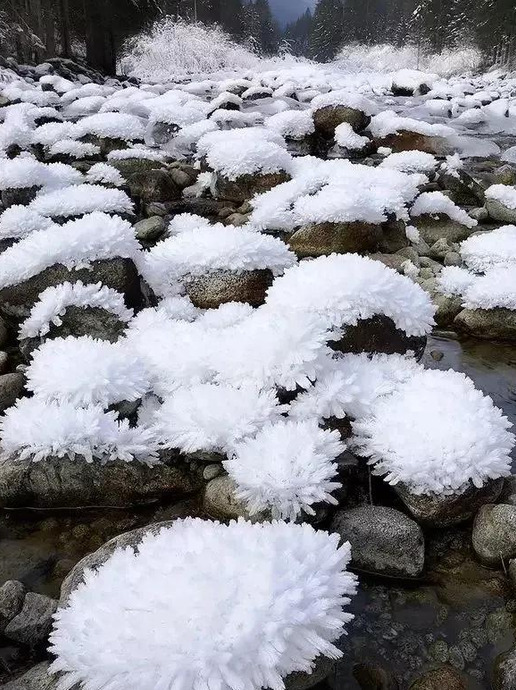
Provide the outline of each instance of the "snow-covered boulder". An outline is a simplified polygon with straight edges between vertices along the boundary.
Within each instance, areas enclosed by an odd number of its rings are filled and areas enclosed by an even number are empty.
[[[412,220],[422,239],[430,245],[432,245],[439,240],[444,239],[451,243],[459,242],[469,237],[478,223],[450,199],[441,192],[423,192],[416,200],[410,211]]]
[[[335,135],[337,127],[345,123],[349,124],[355,133],[361,132],[368,126],[375,111],[375,106],[366,98],[356,93],[339,90],[320,95],[312,100],[311,106],[315,128],[318,133],[328,139],[332,139]]]
[[[486,207],[491,218],[496,221],[513,224],[516,223],[516,189],[507,185],[497,184],[490,187],[485,191],[486,203]]]
[[[394,111],[388,110],[380,113],[372,118],[369,129],[378,146],[390,148],[395,152],[399,152],[416,150],[432,154],[442,155],[451,151],[451,146],[447,139],[455,133],[453,129],[447,126],[438,124],[430,124],[423,121],[397,115]]]

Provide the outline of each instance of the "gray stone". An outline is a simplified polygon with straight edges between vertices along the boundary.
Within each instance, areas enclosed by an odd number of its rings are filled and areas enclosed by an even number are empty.
[[[136,223],[134,226],[135,235],[138,240],[145,242],[153,242],[160,238],[165,232],[166,228],[166,224],[163,217],[157,215],[142,220]]]
[[[428,256],[437,261],[442,261],[445,255],[451,251],[452,247],[448,239],[444,238],[440,238],[432,245],[431,245]]]
[[[0,374],[4,373],[5,370],[7,366],[8,360],[8,356],[6,352],[2,351],[0,351]]]
[[[422,215],[413,220],[423,240],[431,246],[440,239],[444,239],[451,243],[455,243],[460,242],[466,239],[472,234],[473,230],[439,213],[437,219],[429,215]]]
[[[476,554],[483,563],[500,566],[503,561],[516,557],[516,506],[504,504],[495,505],[489,504],[480,508],[476,517],[473,528],[472,539],[473,547]]]
[[[340,340],[329,343],[332,348],[341,352],[358,354],[364,352],[370,353],[403,354],[413,352],[416,359],[421,359],[425,349],[427,340],[425,336],[409,336],[403,331],[397,328],[393,320],[383,315],[378,315],[368,319],[361,320],[355,325],[346,327]]]
[[[227,302],[245,302],[257,307],[264,303],[266,292],[272,283],[274,277],[269,269],[261,270],[244,271],[240,273],[229,271],[218,271],[189,279],[185,284],[186,292],[196,307],[204,309],[214,309]]]
[[[409,246],[398,250],[395,254],[411,261],[416,267],[420,267],[420,258],[417,250],[413,246]]]
[[[218,173],[214,174],[211,187],[211,191],[214,198],[241,204],[245,201],[250,199],[257,194],[263,193],[278,185],[291,180],[290,175],[283,171],[278,172],[251,175],[249,174],[243,175],[234,180],[230,180]]]
[[[300,258],[325,256],[334,253],[365,253],[377,251],[382,240],[383,234],[380,226],[360,222],[342,223],[325,222],[303,226],[292,235],[289,241],[289,246]]]
[[[462,263],[461,255],[455,251],[448,251],[444,256],[444,260],[443,262],[445,266],[460,266]]]
[[[57,601],[39,593],[28,592],[25,597],[21,611],[9,623],[5,628],[4,635],[11,640],[23,644],[33,647],[45,642],[51,630],[53,621],[53,615],[57,609]]]
[[[35,666],[18,678],[0,686],[0,690],[57,690],[59,677],[56,675],[49,675],[48,670],[51,662],[45,661]],[[79,685],[75,685],[69,690],[80,690]]]
[[[369,125],[371,118],[358,109],[347,107],[343,105],[329,105],[315,111],[313,116],[315,128],[317,132],[326,138],[334,138],[336,127],[344,123],[349,123],[355,132],[359,132],[365,129]]]
[[[504,479],[489,480],[480,490],[471,484],[462,493],[449,496],[441,495],[415,495],[401,482],[394,487],[396,492],[417,522],[426,526],[439,527],[447,527],[464,522],[472,518],[480,507],[485,504],[491,503],[497,500],[502,490]]]
[[[443,666],[443,667],[425,672],[421,677],[414,681],[410,687],[410,690],[467,690],[468,686],[466,679],[459,671],[450,666]]]
[[[284,678],[285,690],[309,690],[323,681],[331,674],[335,671],[336,665],[336,661],[324,656],[320,656],[315,660],[313,669],[311,673],[301,672],[292,673]]]
[[[266,516],[262,513],[255,515],[251,518],[244,504],[236,498],[235,494],[236,486],[232,479],[226,475],[216,477],[210,481],[206,486],[203,503],[203,509],[209,517],[221,520],[228,520],[237,519],[241,517],[256,522],[264,520]]]
[[[99,460],[89,463],[82,457],[76,456],[72,459],[67,457],[59,458],[54,457],[35,463],[29,458],[24,460],[8,458],[0,459],[0,508],[18,508],[22,507],[43,508],[99,506],[125,506],[146,504],[158,499],[179,497],[197,490],[203,485],[202,478],[189,470],[185,463],[164,462],[151,467],[139,462],[113,461],[102,465]]]
[[[0,317],[0,347],[2,347],[6,343],[8,335],[7,327],[4,320]]]
[[[131,196],[144,203],[173,201],[181,198],[181,190],[172,177],[172,172],[158,169],[154,169],[143,172],[137,172],[130,175],[127,180]]]
[[[332,522],[332,531],[338,532],[344,541],[349,541],[351,545],[352,561],[354,566],[365,571],[400,577],[418,577],[424,568],[424,537],[420,527],[411,519],[395,509],[379,506],[363,506],[351,510],[339,511]]]
[[[248,216],[240,213],[233,213],[228,216],[226,222],[237,227],[243,226],[243,225],[247,224],[248,220],[249,220]]]
[[[0,590],[0,634],[4,632],[5,628],[13,618],[19,614],[22,608],[26,592],[25,586],[20,582],[16,580],[9,580],[3,584]]]
[[[436,323],[440,328],[447,327],[452,325],[456,317],[462,310],[462,296],[446,296],[434,290],[431,294],[432,300],[437,309],[435,316]]]
[[[110,160],[109,164],[116,168],[127,180],[132,174],[139,173],[145,173],[151,170],[163,169],[164,165],[162,162],[141,158],[124,158],[126,159]]]
[[[4,374],[0,376],[0,412],[4,411],[15,403],[18,398],[22,396],[25,382],[25,376],[21,373],[17,372],[13,373]]]
[[[493,666],[492,681],[493,690],[514,690],[516,687],[516,647],[514,647],[510,650],[501,654],[496,658]]]
[[[486,208],[489,215],[493,220],[505,223],[512,224],[516,223],[516,209],[510,209],[497,200],[488,198],[486,201]]]
[[[406,225],[404,221],[396,221],[383,222],[381,226],[382,232],[382,238],[380,244],[380,251],[386,253],[392,254],[406,248],[410,248],[410,243],[406,234]]]
[[[400,273],[403,273],[404,266],[407,264],[408,259],[398,254],[373,253],[367,256],[372,259],[381,262],[388,267],[393,269]]]
[[[395,152],[409,151],[416,150],[438,155],[444,155],[450,152],[450,146],[445,138],[433,136],[429,136],[405,130],[401,130],[394,134],[390,134],[383,138],[376,140],[378,147],[386,147],[390,148]]]
[[[203,478],[205,481],[209,481],[220,475],[222,471],[222,468],[220,464],[209,464],[204,468],[203,473]]]
[[[512,341],[516,340],[516,311],[503,308],[495,308],[491,309],[465,309],[460,311],[454,320],[454,324],[457,330],[464,332],[479,339],[498,340],[505,340]]]
[[[482,207],[474,208],[469,210],[468,212],[471,218],[478,221],[480,223],[487,221],[489,217],[489,214],[486,208],[484,206]]]
[[[463,170],[458,170],[453,173],[440,173],[438,181],[441,188],[450,192],[450,196],[454,202],[459,205],[483,205],[485,201],[485,195],[483,187],[468,173]]]
[[[179,188],[183,189],[191,185],[193,182],[192,178],[185,172],[180,169],[174,168],[169,170],[169,174],[173,181],[176,183]]]

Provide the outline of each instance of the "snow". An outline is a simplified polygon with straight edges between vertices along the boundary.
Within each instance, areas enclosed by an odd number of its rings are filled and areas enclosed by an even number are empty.
[[[76,128],[74,124],[69,122],[49,122],[37,127],[32,134],[32,143],[36,144],[40,144],[44,146],[49,147],[63,140],[74,139]]]
[[[75,159],[87,158],[97,156],[101,153],[100,147],[90,143],[81,142],[71,139],[62,139],[51,145],[49,149],[49,154],[52,156],[57,156],[61,155],[70,156]]]
[[[126,193],[121,190],[108,188],[94,184],[82,184],[72,186],[46,193],[40,193],[30,204],[29,208],[39,214],[52,217],[69,217],[98,212],[107,213],[133,214],[133,203]]]
[[[485,193],[486,199],[497,201],[509,209],[516,210],[516,188],[501,184],[495,184],[488,188]]]
[[[474,227],[479,223],[472,218],[462,209],[458,206],[448,197],[441,192],[436,191],[432,192],[424,192],[417,198],[410,212],[412,217],[418,217],[422,215],[431,215],[433,216],[442,214],[447,216],[452,220],[469,228]]]
[[[415,494],[450,494],[463,492],[470,482],[481,488],[488,480],[510,475],[511,469],[510,452],[514,444],[514,436],[508,430],[511,424],[493,404],[491,398],[484,396],[464,374],[451,371],[426,370],[415,374],[389,397],[380,399],[367,419],[354,423],[355,443],[361,454],[368,457],[375,473],[381,475],[391,484],[403,483]]]
[[[125,113],[98,113],[81,119],[76,125],[77,138],[92,134],[102,138],[119,139],[129,141],[143,139],[144,133],[144,126],[141,120],[135,116]]]
[[[95,459],[103,463],[116,460],[129,462],[135,460],[141,461],[147,464],[155,464],[157,457],[157,449],[151,432],[141,427],[130,427],[127,420],[118,420],[115,412],[105,412],[101,406],[76,407],[68,403],[51,402],[38,397],[19,399],[14,406],[9,408],[0,419],[0,433],[2,440],[2,456],[14,462],[30,458],[34,463],[53,457],[67,457],[82,456],[85,462],[91,463]]]
[[[507,225],[487,233],[472,236],[460,244],[460,253],[462,258],[465,263],[472,271],[480,273],[484,272],[494,267],[503,266],[512,266],[516,269],[516,226],[512,225]]]
[[[435,172],[438,164],[436,158],[431,154],[415,150],[413,151],[407,151],[396,153],[392,153],[385,158],[380,164],[381,168],[393,169],[401,172],[431,174]]]
[[[503,308],[511,310],[516,310],[516,272],[514,263],[505,266],[490,269],[482,276],[477,276],[466,289],[463,294],[463,306],[468,309],[485,309]]]
[[[512,164],[516,164],[516,145],[505,150],[502,155],[501,158],[502,161],[507,162]]]
[[[43,230],[52,227],[54,224],[50,218],[41,215],[24,206],[18,205],[13,205],[5,210],[0,216],[0,239],[21,239],[38,230]]]
[[[31,338],[44,336],[49,332],[51,325],[60,326],[62,322],[61,318],[65,313],[67,308],[71,306],[86,308],[98,308],[103,309],[118,317],[123,322],[129,322],[133,316],[133,311],[125,306],[123,295],[101,283],[93,284],[84,284],[80,281],[72,283],[66,281],[57,286],[51,286],[40,293],[38,300],[32,308],[28,318],[20,325],[19,338]]]
[[[111,217],[103,213],[93,213],[60,226],[54,225],[34,232],[0,254],[0,288],[15,285],[28,279],[55,264],[62,264],[69,269],[89,267],[92,261],[111,259],[119,257],[136,259],[139,252],[139,246],[129,223],[117,217]]]
[[[44,164],[31,157],[18,157],[13,159],[4,160],[0,168],[0,190],[11,189],[20,189],[34,187],[45,187],[54,188],[63,187],[80,182],[83,177],[80,172],[71,167],[60,164]]]
[[[309,135],[314,133],[315,129],[312,114],[306,110],[286,110],[286,111],[278,113],[268,118],[266,122],[266,127],[276,132],[283,137],[297,140],[302,139]]]
[[[360,150],[371,141],[366,137],[356,134],[350,124],[346,123],[342,123],[335,128],[335,141],[337,145],[350,150]]]
[[[355,92],[346,90],[335,90],[318,96],[312,100],[311,105],[312,112],[328,107],[335,106],[341,106],[356,110],[361,111],[367,115],[374,115],[377,111],[375,104],[370,100],[363,96]]]
[[[437,278],[437,287],[440,292],[447,296],[451,296],[462,295],[472,284],[475,280],[476,276],[463,267],[453,266],[447,266],[449,267],[444,267]]]
[[[381,139],[391,134],[397,134],[402,131],[412,132],[431,137],[441,137],[445,138],[455,133],[452,128],[445,125],[428,123],[421,120],[400,116],[392,110],[386,110],[373,117],[369,126],[369,130],[374,137]]]
[[[89,183],[96,183],[108,185],[119,186],[125,185],[125,180],[119,171],[111,165],[104,163],[96,163],[90,168],[86,174],[86,181]]]
[[[109,152],[107,156],[108,161],[116,160],[137,159],[142,159],[160,161],[164,161],[166,157],[161,151],[152,149],[140,144],[135,145],[124,149],[116,149]]]
[[[46,341],[32,353],[32,360],[26,372],[27,380],[27,389],[46,401],[69,402],[76,406],[81,406],[101,404],[105,407],[118,402],[139,400],[149,389],[149,381],[144,364],[130,349],[124,341],[114,343],[85,336],[76,338],[71,336]]]
[[[319,654],[337,659],[343,653],[334,645],[353,616],[344,610],[356,590],[356,576],[347,572],[351,556],[348,542],[339,547],[339,536],[315,530],[310,526],[273,522],[254,524],[243,520],[226,524],[189,518],[176,520],[170,527],[146,535],[136,549],[119,549],[96,570],[86,571],[84,581],[71,594],[68,606],[58,610],[50,638],[52,654],[56,657],[50,671],[64,673],[65,687],[77,682],[100,688],[110,685],[110,690],[126,690],[129,683],[137,683],[139,690],[154,690],[158,687],[185,687],[194,684],[198,690],[217,687],[221,690],[259,690],[263,687],[283,688],[283,677],[294,671],[310,671]]]

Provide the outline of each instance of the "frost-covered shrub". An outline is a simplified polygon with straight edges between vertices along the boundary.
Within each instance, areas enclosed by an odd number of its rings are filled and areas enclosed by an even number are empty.
[[[270,509],[274,517],[294,520],[302,510],[313,516],[313,504],[325,501],[336,505],[337,501],[330,493],[340,487],[341,483],[333,481],[337,473],[337,465],[334,461],[345,448],[337,431],[327,431],[320,428],[315,420],[299,421],[283,420],[265,425],[255,436],[237,444],[231,458],[223,463],[230,476],[237,483],[236,496],[245,502],[251,515]]]
[[[22,239],[37,230],[43,230],[52,227],[54,224],[50,218],[41,215],[24,206],[18,205],[12,205],[0,214],[0,239]]]
[[[40,294],[37,302],[32,308],[28,318],[20,325],[19,338],[31,338],[45,335],[49,332],[51,325],[60,326],[62,322],[61,318],[69,306],[101,308],[115,315],[123,322],[129,322],[133,316],[133,311],[126,307],[123,295],[101,283],[84,285],[80,280],[75,283],[65,282],[57,286],[50,286]]]
[[[28,390],[47,401],[70,402],[76,405],[100,404],[105,407],[123,401],[136,401],[149,391],[149,379],[143,361],[134,354],[124,341],[114,343],[85,336],[77,338],[71,336],[47,341],[32,353],[32,361],[26,372]]]
[[[462,209],[458,206],[448,197],[441,192],[435,191],[433,192],[424,192],[417,198],[410,212],[412,217],[417,217],[423,215],[437,215],[442,214],[447,216],[451,219],[469,228],[474,227],[479,223],[472,218]]]
[[[200,227],[185,230],[160,242],[141,258],[141,271],[148,283],[158,295],[173,294],[181,289],[181,281],[188,277],[197,276],[224,270],[240,273],[244,271],[267,268],[277,274],[296,263],[297,259],[284,243],[278,239],[245,229],[220,224],[208,226],[204,224]],[[194,219],[184,219],[188,222]]]
[[[512,425],[493,404],[491,399],[475,389],[473,382],[461,373],[449,371],[422,370],[414,375],[391,395],[378,401],[370,417],[354,424],[357,446],[361,453],[369,458],[375,473],[382,475],[391,484],[404,483],[414,494],[450,494],[462,492],[471,481],[478,488],[491,479],[510,475],[510,452],[514,444],[514,437],[508,430]]]
[[[88,463],[95,458],[105,462],[117,460],[130,461],[137,460],[150,464],[156,463],[157,447],[152,432],[142,427],[130,427],[127,420],[118,420],[115,412],[104,412],[101,406],[77,407],[69,403],[52,402],[38,397],[19,399],[15,406],[8,409],[0,420],[0,448],[3,456],[15,461],[29,458],[36,462],[52,457],[66,457],[83,456]]]
[[[187,518],[155,534],[146,535],[136,549],[117,550],[98,570],[85,572],[85,581],[71,594],[68,607],[57,611],[50,647],[56,659],[50,670],[65,673],[61,688],[77,682],[93,687],[127,690],[129,683],[142,690],[182,686],[205,690],[216,687],[224,690],[284,688],[283,677],[294,671],[310,671],[317,656],[341,657],[341,651],[334,645],[353,616],[343,610],[356,590],[356,577],[346,571],[351,557],[348,542],[339,548],[339,538],[308,526],[278,522],[255,524],[243,521],[224,524]]]
[[[164,401],[162,406],[155,415],[155,428],[166,447],[177,448],[186,453],[201,451],[226,453],[240,441],[255,434],[267,421],[278,418],[284,409],[278,402],[275,392],[271,390],[261,392],[257,387],[245,386],[239,389],[224,385],[202,384],[188,388],[180,388]]]
[[[62,225],[52,225],[45,229],[35,231],[7,250],[0,254],[0,288],[17,284],[28,279],[55,264],[61,264],[70,269],[88,267],[93,261],[110,259],[118,257],[136,259],[140,250],[131,225],[120,218],[102,213],[93,213]]]
[[[124,191],[117,189],[110,189],[99,185],[79,184],[46,193],[41,193],[30,203],[30,209],[42,215],[53,217],[69,217],[98,212],[109,213],[132,214],[133,210],[133,203]]]
[[[496,266],[513,266],[516,270],[516,226],[512,225],[508,225],[497,229],[488,233],[473,236],[461,243],[460,250],[461,257],[469,268],[476,272],[484,272]]]
[[[95,135],[102,138],[107,138],[118,139],[128,141],[143,139],[145,129],[141,119],[127,113],[116,113],[99,113],[82,118],[76,125],[76,131],[77,137],[82,137],[86,135]]]
[[[287,270],[283,276],[276,279],[267,294],[266,306],[280,313],[294,310],[314,313],[329,327],[338,327],[355,324],[360,320],[381,314],[391,318],[397,327],[411,336],[424,335],[430,331],[434,323],[433,317],[435,310],[428,295],[415,283],[380,262],[353,254],[323,256],[310,262],[303,262]]]

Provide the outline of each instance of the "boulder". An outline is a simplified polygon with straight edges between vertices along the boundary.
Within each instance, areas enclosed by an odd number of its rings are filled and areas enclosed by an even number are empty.
[[[335,671],[336,665],[336,661],[325,656],[318,656],[314,663],[312,673],[302,672],[295,672],[290,674],[284,678],[285,690],[309,690],[323,681]]]
[[[458,243],[468,238],[474,230],[453,220],[442,214],[438,214],[437,218],[429,215],[422,215],[414,219],[414,224],[417,228],[422,239],[431,246],[435,244],[438,240],[444,239],[451,243]]]
[[[356,664],[353,668],[353,676],[359,684],[360,690],[399,690],[399,685],[397,680],[392,672],[372,662],[370,663],[364,663]]]
[[[0,590],[0,633],[3,633],[6,627],[14,617],[19,614],[22,608],[26,592],[25,586],[20,582],[16,580],[9,580],[3,584]]]
[[[42,644],[47,642],[52,626],[53,620],[53,616],[57,609],[57,600],[38,593],[28,592],[25,597],[21,611],[9,622],[4,631],[4,636],[13,641],[32,647]]]
[[[485,205],[490,218],[496,221],[503,223],[512,224],[516,223],[516,209],[509,208],[497,200],[487,198]]]
[[[337,512],[331,526],[332,531],[338,532],[343,541],[349,541],[351,545],[352,561],[353,566],[359,569],[374,573],[396,577],[418,577],[424,568],[424,537],[421,529],[417,523],[399,511],[392,508],[371,505]]]
[[[436,155],[444,155],[450,152],[450,147],[446,139],[441,137],[424,135],[406,130],[400,130],[399,132],[387,135],[386,137],[376,140],[378,147],[386,147],[391,148],[393,152],[397,152],[417,150]]]
[[[246,302],[254,306],[258,306],[264,303],[267,290],[273,282],[273,275],[269,269],[245,271],[238,273],[231,271],[218,271],[189,279],[185,284],[186,292],[196,307],[204,309],[216,308],[227,302]]]
[[[127,180],[131,197],[138,200],[140,203],[163,202],[173,201],[181,198],[181,190],[168,171],[160,169],[152,169],[142,172],[137,172],[130,175]]]
[[[432,300],[437,309],[436,313],[434,317],[437,326],[441,328],[452,326],[456,317],[462,310],[462,296],[446,296],[436,291],[431,293]]]
[[[329,105],[315,111],[313,116],[316,132],[325,138],[330,139],[334,137],[336,127],[344,123],[349,123],[355,132],[361,132],[369,125],[371,118],[358,109],[347,107],[343,105]]]
[[[316,223],[303,226],[292,235],[288,243],[290,247],[300,258],[325,256],[334,253],[357,253],[362,254],[378,250],[383,237],[381,226],[361,222],[339,223],[326,222],[324,223]]]
[[[502,562],[516,557],[516,506],[505,504],[488,504],[482,506],[478,512],[474,523],[472,535],[472,543],[476,554],[483,563],[494,566],[500,566]]]
[[[145,173],[151,170],[156,170],[164,168],[164,163],[159,161],[142,158],[123,158],[125,159],[114,160],[110,160],[109,164],[114,167],[127,179],[132,175],[138,173]]]
[[[35,197],[40,188],[38,185],[29,187],[10,189],[5,189],[1,191],[0,196],[1,201],[4,208],[8,208],[14,205],[28,205]]]
[[[45,661],[35,666],[18,678],[0,686],[0,690],[57,690],[59,678],[55,675],[49,675],[48,670],[51,662]],[[69,690],[80,690],[79,685],[75,685]]]
[[[489,480],[482,488],[476,488],[471,482],[462,493],[449,495],[417,495],[413,493],[402,483],[397,484],[394,488],[400,498],[418,523],[429,527],[447,527],[465,522],[471,519],[482,505],[496,501],[500,495],[504,482],[503,478]]]
[[[503,340],[512,341],[516,340],[516,311],[503,308],[494,308],[492,309],[464,309],[459,312],[455,318],[454,325],[458,330],[480,339],[499,340]]]
[[[124,294],[127,307],[140,307],[143,301],[140,284],[140,279],[132,259],[114,258],[115,259],[93,261],[90,269],[69,270],[64,265],[58,264],[49,267],[21,283],[0,289],[0,302],[1,308],[5,313],[21,318],[26,318],[29,314],[32,307],[39,297],[40,293],[50,286],[56,286],[65,281],[74,282],[80,280],[86,284],[99,282]]]
[[[409,248],[410,243],[406,234],[406,225],[404,221],[399,221],[394,220],[383,223],[381,226],[382,232],[382,237],[380,245],[380,252],[389,253],[393,254],[405,248]]]
[[[16,400],[22,396],[25,383],[25,379],[22,373],[16,372],[15,373],[11,373],[0,375],[0,412],[4,411],[15,404]]]
[[[494,662],[492,677],[492,690],[513,690],[516,686],[516,649],[514,646],[512,649],[497,656]]]
[[[8,333],[7,326],[4,320],[0,317],[0,347],[2,347],[6,342],[8,337]]]
[[[135,236],[139,241],[146,243],[152,243],[159,239],[165,233],[166,227],[165,221],[162,216],[156,215],[137,222],[134,226]]]
[[[485,199],[484,188],[469,174],[465,171],[460,169],[452,173],[441,173],[438,179],[438,183],[441,188],[450,192],[450,196],[455,203],[462,206],[483,206]]]
[[[469,685],[464,676],[457,670],[450,666],[443,666],[440,668],[427,671],[410,685],[410,690],[468,690]]]
[[[329,343],[332,348],[346,353],[350,352],[356,354],[364,352],[370,353],[403,354],[412,351],[417,360],[421,359],[425,349],[427,340],[425,336],[408,336],[402,329],[397,329],[395,324],[389,317],[382,315],[377,315],[368,319],[361,320],[355,326],[346,326],[343,336],[337,341]]]
[[[252,175],[250,174],[243,175],[234,180],[230,180],[216,172],[213,176],[211,188],[212,194],[215,198],[240,204],[258,194],[268,191],[274,187],[290,180],[290,175],[283,171],[273,173],[257,174]]]
[[[172,460],[150,467],[140,462],[112,461],[103,465],[99,460],[89,463],[79,455],[71,459],[52,457],[35,463],[30,459],[6,458],[0,459],[0,508],[47,508],[101,506],[126,506],[146,504],[162,498],[177,497],[196,491],[203,485],[202,477],[189,471],[187,463],[176,463]]]
[[[211,518],[222,520],[231,520],[241,518],[249,519],[254,522],[262,521],[265,517],[264,514],[258,514],[251,518],[245,506],[235,495],[236,486],[232,479],[228,475],[216,476],[206,486],[203,503],[203,508],[206,514]]]

